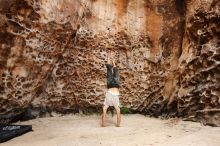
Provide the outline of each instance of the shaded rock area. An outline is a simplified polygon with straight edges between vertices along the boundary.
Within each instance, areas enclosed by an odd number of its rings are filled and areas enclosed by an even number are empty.
[[[114,51],[114,55],[120,68],[121,96],[121,105],[128,108],[132,111],[154,116],[173,117],[173,116],[182,117],[187,120],[197,121],[214,126],[220,126],[220,38],[220,4],[218,0],[115,0],[104,1],[98,0],[0,0],[0,109],[0,116],[1,122],[9,122],[21,118],[34,118],[54,111],[62,113],[88,111],[96,112],[101,109],[106,89],[106,72],[107,52]]]

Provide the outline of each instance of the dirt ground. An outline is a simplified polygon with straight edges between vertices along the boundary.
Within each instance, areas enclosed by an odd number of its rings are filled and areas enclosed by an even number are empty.
[[[182,121],[178,119],[161,120],[161,119],[152,118],[137,114],[131,115],[122,115],[122,120],[121,127],[115,127],[116,116],[112,117],[108,114],[107,121],[107,127],[100,127],[101,123],[101,119],[100,115],[92,115],[88,116],[82,115],[72,115],[60,116],[45,118],[40,118],[23,122],[19,122],[15,124],[29,124],[33,125],[33,132],[30,132],[23,135],[15,138],[7,142],[0,144],[2,146],[220,146],[220,127],[216,127],[204,126],[199,123],[190,122]]]

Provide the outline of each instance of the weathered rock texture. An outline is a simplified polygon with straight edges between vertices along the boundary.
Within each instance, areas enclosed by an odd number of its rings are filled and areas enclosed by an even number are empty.
[[[106,88],[106,70],[105,65],[107,52],[112,50],[120,68],[121,88],[121,104],[134,111],[155,116],[177,116],[211,125],[220,126],[220,12],[219,8],[220,4],[218,0],[100,0],[0,0],[0,117],[1,121],[9,121],[25,112],[35,117],[45,112],[57,111],[62,113],[69,112],[78,112],[86,109],[92,110],[101,108]]]

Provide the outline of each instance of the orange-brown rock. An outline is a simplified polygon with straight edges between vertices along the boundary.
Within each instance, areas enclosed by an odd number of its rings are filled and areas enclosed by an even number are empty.
[[[106,72],[107,52],[114,51],[114,55],[120,68],[121,91],[121,104],[133,111],[154,116],[170,117],[175,116],[216,126],[220,126],[220,79],[219,75],[220,68],[219,64],[220,52],[219,39],[220,23],[219,1],[215,0],[115,0],[102,1],[104,0],[0,0],[0,106],[0,118],[2,122],[15,119],[19,116],[26,115],[33,117],[37,117],[53,111],[64,113],[69,112],[78,112],[88,110],[97,111],[101,108],[106,88]]]

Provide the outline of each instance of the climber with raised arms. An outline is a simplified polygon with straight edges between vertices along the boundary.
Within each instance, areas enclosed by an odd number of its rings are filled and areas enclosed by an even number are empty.
[[[111,51],[109,56],[109,52],[107,55],[107,62],[106,66],[107,70],[107,92],[105,94],[105,99],[103,105],[102,123],[102,127],[105,127],[106,125],[106,116],[107,110],[109,106],[113,106],[115,108],[117,115],[117,119],[116,126],[119,127],[120,127],[121,117],[120,110],[119,95],[119,69],[117,65],[116,64],[115,58],[113,56]],[[111,63],[110,64],[110,59],[112,59]]]

